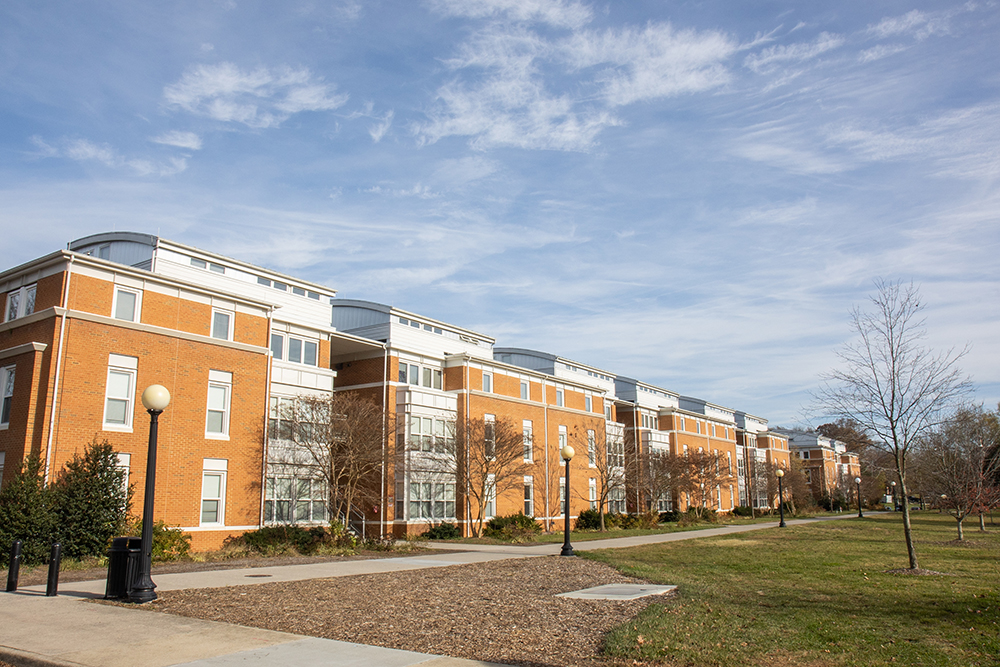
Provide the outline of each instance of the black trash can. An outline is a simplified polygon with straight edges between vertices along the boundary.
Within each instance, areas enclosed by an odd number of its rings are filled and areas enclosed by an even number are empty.
[[[138,577],[141,554],[141,539],[136,537],[118,537],[113,539],[108,554],[109,560],[105,599],[117,599],[126,598],[133,588]]]

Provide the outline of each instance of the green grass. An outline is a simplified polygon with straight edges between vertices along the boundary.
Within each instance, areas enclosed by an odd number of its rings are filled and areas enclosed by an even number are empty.
[[[955,522],[946,515],[916,512],[912,518],[920,567],[943,572],[949,576],[919,576],[891,574],[886,570],[908,567],[900,515],[887,515],[762,530],[749,533],[644,547],[590,552],[581,555],[610,564],[625,573],[658,583],[678,584],[679,598],[653,604],[632,620],[613,630],[606,639],[605,654],[616,658],[684,665],[886,665],[934,665],[963,667],[1000,664],[1000,527],[966,530],[966,544],[955,543]]]

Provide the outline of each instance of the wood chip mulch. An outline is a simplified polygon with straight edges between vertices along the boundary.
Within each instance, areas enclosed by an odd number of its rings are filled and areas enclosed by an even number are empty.
[[[449,656],[528,666],[610,665],[599,656],[605,632],[631,618],[659,596],[631,601],[586,600],[559,598],[554,595],[609,583],[639,583],[603,564],[578,558],[540,557],[392,573],[209,589],[163,592],[150,608],[174,614],[318,637]]]

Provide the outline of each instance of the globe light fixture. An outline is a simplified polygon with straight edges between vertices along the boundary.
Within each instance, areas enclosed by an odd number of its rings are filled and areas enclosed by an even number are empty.
[[[151,560],[157,447],[158,417],[170,403],[170,393],[164,386],[156,384],[146,388],[141,395],[141,401],[150,416],[149,442],[147,458],[142,527],[140,568],[135,586],[128,594],[128,602],[145,603],[157,599],[154,583],[151,578]]]
[[[857,490],[858,508],[858,518],[863,518],[862,508],[861,489],[861,478],[856,476],[855,480]]]
[[[779,468],[775,473],[776,477],[778,478],[779,488],[779,510],[780,520],[779,527],[786,527],[783,509],[783,492],[782,479],[785,473],[784,470]]]
[[[570,462],[575,454],[575,450],[568,444],[560,449],[560,456],[565,462],[564,507],[564,541],[560,555],[563,556],[573,556],[574,554],[570,541]]]

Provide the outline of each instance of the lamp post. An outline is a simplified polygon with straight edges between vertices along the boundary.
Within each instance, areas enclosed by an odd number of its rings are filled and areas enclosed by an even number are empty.
[[[893,481],[891,483],[892,495],[894,511],[899,511],[899,504],[897,500],[896,491],[897,482]]]
[[[862,508],[861,491],[861,478],[856,476],[855,480],[857,490],[858,510],[858,518],[863,518]]]
[[[161,385],[151,385],[145,389],[140,400],[150,416],[149,440],[147,457],[142,526],[140,567],[136,584],[128,594],[128,602],[145,603],[157,599],[154,583],[151,578],[151,561],[157,444],[158,418],[170,402],[170,392]]]
[[[775,473],[778,479],[779,487],[779,508],[780,520],[779,527],[786,527],[783,510],[783,490],[782,479],[785,473],[780,467]]]
[[[560,555],[563,556],[575,556],[570,541],[570,513],[569,508],[570,486],[570,462],[575,454],[574,448],[567,444],[560,450],[560,454],[565,463],[564,508],[564,515],[565,519],[564,530],[564,541]]]

